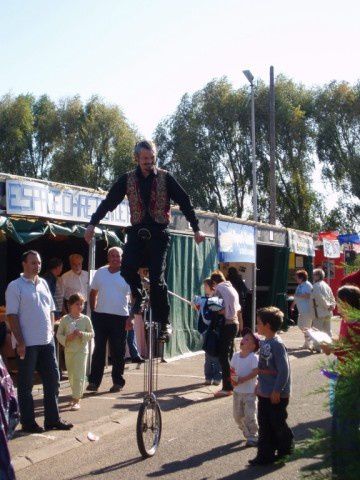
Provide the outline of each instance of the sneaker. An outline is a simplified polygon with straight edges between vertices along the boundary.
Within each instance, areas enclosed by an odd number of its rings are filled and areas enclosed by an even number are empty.
[[[159,336],[159,341],[162,342],[166,343],[169,342],[170,339],[172,334],[172,329],[171,324],[163,324],[160,329]]]
[[[221,384],[221,380],[214,380],[213,383],[214,386],[219,386]]]
[[[140,364],[145,362],[144,358],[140,357],[142,356],[138,356],[134,358],[131,361],[131,363]]]
[[[248,439],[246,442],[245,446],[248,447],[256,447],[258,445],[258,441],[253,439]]]
[[[44,429],[35,422],[34,423],[26,425],[27,424],[23,424],[22,427],[22,431],[26,433],[43,433],[44,431]]]
[[[214,393],[214,395],[215,398],[221,398],[229,396],[232,396],[233,393],[232,390],[220,390]]]
[[[124,387],[118,384],[115,384],[110,388],[109,392],[112,393],[116,393],[120,392],[123,388]]]
[[[210,379],[206,379],[204,383],[204,385],[208,386],[212,384],[212,380]]]
[[[59,418],[59,420],[53,423],[47,424],[49,423],[45,423],[44,426],[45,430],[69,430],[73,428],[73,424]]]
[[[93,392],[97,392],[99,387],[96,385],[92,383],[91,384],[90,382],[86,388],[87,391]]]
[[[81,407],[79,402],[74,402],[71,407],[72,412],[73,411],[76,411],[80,409]]]

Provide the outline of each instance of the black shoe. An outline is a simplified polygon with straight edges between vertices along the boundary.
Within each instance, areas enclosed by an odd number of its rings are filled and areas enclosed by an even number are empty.
[[[131,361],[131,363],[140,364],[145,362],[145,360],[140,356],[138,356],[134,358]]]
[[[162,342],[167,343],[170,339],[172,335],[172,328],[171,324],[162,324],[159,333],[159,341]]]
[[[143,311],[143,299],[141,296],[137,296],[139,297],[136,297],[134,302],[131,308],[130,313],[130,317],[137,314],[141,314]]]
[[[44,432],[44,429],[35,422],[33,423],[28,425],[24,424],[22,426],[22,431],[28,433],[40,433]]]
[[[99,387],[92,383],[89,383],[87,387],[86,386],[86,391],[95,392],[97,392]]]
[[[268,459],[260,457],[255,457],[255,458],[248,461],[248,463],[252,466],[262,466],[269,465],[275,463],[276,460],[275,457],[271,459]]]
[[[276,460],[280,460],[284,458],[293,454],[295,449],[295,443],[293,440],[290,445],[287,449],[283,450],[278,450],[278,452],[276,456]]]
[[[114,384],[110,389],[109,392],[114,393],[116,393],[120,392],[123,388],[123,386],[118,384]]]
[[[73,424],[64,420],[60,419],[58,421],[50,424],[45,423],[44,426],[45,430],[69,430],[73,428]]]

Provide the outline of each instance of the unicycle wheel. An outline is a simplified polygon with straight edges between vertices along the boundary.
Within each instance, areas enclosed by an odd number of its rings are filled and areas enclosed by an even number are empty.
[[[145,399],[141,405],[138,413],[137,424],[137,442],[139,450],[144,459],[151,457],[155,454],[160,442],[162,426],[161,411],[158,402],[154,399]]]

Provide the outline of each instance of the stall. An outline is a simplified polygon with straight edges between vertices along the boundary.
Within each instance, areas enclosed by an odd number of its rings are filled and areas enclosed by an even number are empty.
[[[325,275],[325,280],[331,288],[336,298],[337,291],[341,284],[341,281],[345,274],[344,264],[345,266],[345,253],[341,250],[337,232],[320,232],[318,236],[318,241],[316,242],[315,261],[315,267],[324,269]]]
[[[308,273],[310,282],[312,279],[313,263],[315,255],[315,249],[313,235],[307,232],[292,229],[288,229],[288,237],[289,255],[287,284],[288,300],[288,307],[286,311],[287,319],[289,316],[289,307],[293,299],[293,295],[295,292],[297,286],[295,276],[296,270],[305,269]]]
[[[105,192],[100,192],[85,188],[32,179],[0,173],[0,261],[2,266],[0,274],[0,305],[5,305],[5,291],[9,282],[18,277],[22,270],[21,257],[25,251],[31,249],[36,250],[40,253],[43,263],[42,273],[46,270],[49,260],[53,257],[60,257],[64,263],[64,272],[69,268],[68,258],[71,253],[80,253],[84,258],[84,269],[92,270],[106,263],[106,249],[110,246],[122,244],[123,234],[123,228],[129,224],[129,214],[126,202],[122,204],[104,219],[96,229],[95,236],[95,243],[97,251],[96,260],[88,263],[89,257],[89,248],[83,238],[86,226],[92,214],[105,196]]]
[[[171,239],[167,261],[167,281],[169,290],[186,299],[191,300],[195,294],[201,294],[202,282],[217,266],[216,233],[216,219],[213,214],[204,212],[197,212],[200,228],[206,235],[205,241],[198,246],[195,242],[192,229],[178,208],[173,208],[170,227]],[[173,326],[173,334],[170,342],[165,345],[164,354],[164,360],[176,359],[181,356],[189,356],[201,350],[201,339],[197,329],[197,313],[188,304],[177,297],[170,295],[171,317],[171,322]]]

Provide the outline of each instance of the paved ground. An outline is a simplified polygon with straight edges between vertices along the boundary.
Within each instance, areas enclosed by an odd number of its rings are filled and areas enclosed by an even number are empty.
[[[127,385],[123,392],[115,395],[108,392],[111,382],[109,375],[105,376],[100,392],[84,399],[81,411],[73,413],[66,408],[69,397],[69,389],[64,386],[61,391],[60,404],[63,418],[73,421],[76,426],[71,432],[48,432],[43,435],[24,435],[20,433],[10,443],[18,480],[67,479],[83,478],[116,479],[143,479],[162,476],[164,480],[186,478],[202,480],[263,479],[294,479],[298,477],[299,469],[308,463],[316,462],[316,459],[297,460],[281,468],[246,468],[247,461],[255,455],[255,449],[245,449],[241,436],[232,419],[232,398],[213,400],[213,393],[217,387],[205,387],[202,383],[203,354],[159,366],[159,395],[163,416],[163,433],[160,447],[154,458],[142,461],[137,448],[135,430],[137,414],[142,397],[143,372],[131,364],[126,371]],[[326,383],[319,372],[319,362],[325,359],[323,355],[310,354],[297,348],[303,341],[295,327],[282,336],[289,349],[293,375],[293,395],[289,410],[289,419],[297,440],[308,437],[310,428],[329,426],[329,413],[324,403],[326,399],[324,395],[310,395],[313,390]],[[37,414],[42,415],[41,396],[40,390],[36,396]],[[90,442],[87,437],[89,431],[100,437],[97,442]]]

